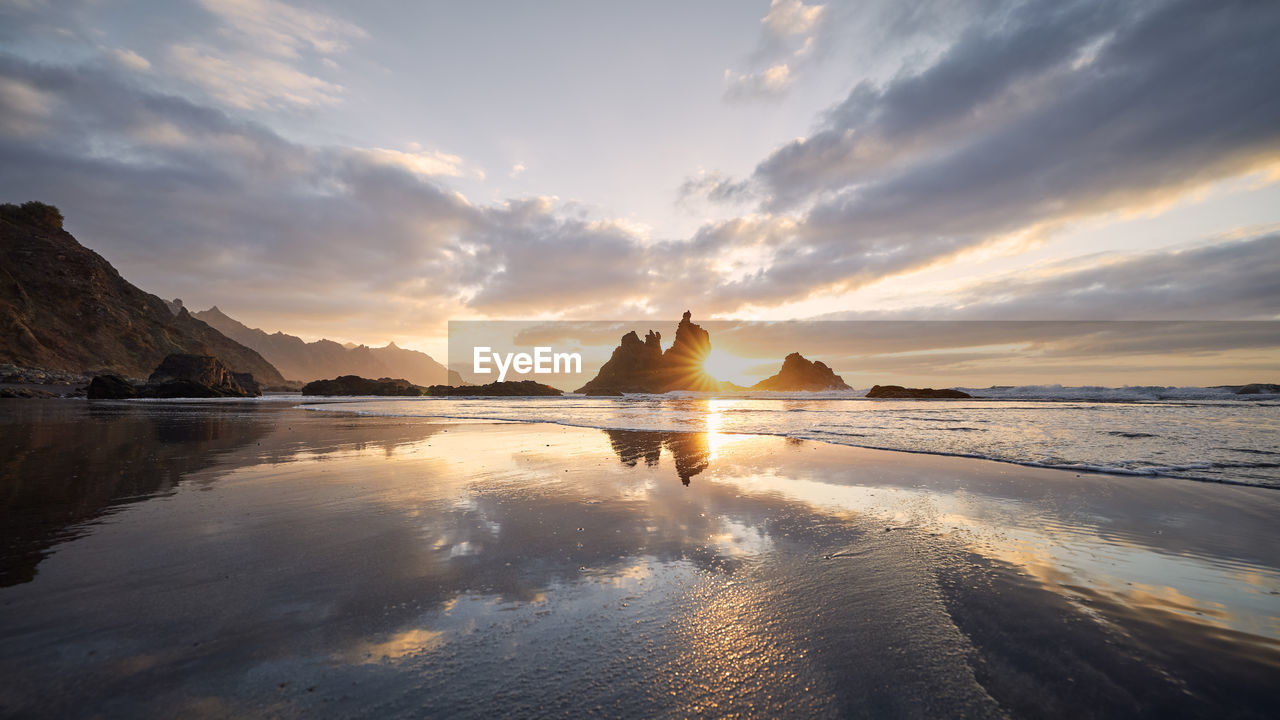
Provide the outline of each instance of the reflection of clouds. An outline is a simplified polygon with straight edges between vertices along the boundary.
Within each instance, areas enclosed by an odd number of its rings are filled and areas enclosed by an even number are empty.
[[[364,644],[347,656],[354,662],[376,663],[391,660],[396,660],[430,651],[444,642],[444,633],[420,628],[415,628],[393,634],[383,641]]]

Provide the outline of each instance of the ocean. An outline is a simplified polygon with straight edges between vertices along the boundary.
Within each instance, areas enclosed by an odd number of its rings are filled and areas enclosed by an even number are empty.
[[[304,398],[303,409],[398,417],[438,417],[550,423],[599,429],[706,432],[774,435],[875,449],[981,458],[1030,466],[1135,476],[1166,476],[1195,480],[1280,488],[1280,395],[1238,395],[1220,388],[1095,387],[1032,386],[1013,388],[965,388],[972,394],[998,397],[937,401],[866,399],[863,392],[628,395],[620,398],[573,396],[536,398]]]

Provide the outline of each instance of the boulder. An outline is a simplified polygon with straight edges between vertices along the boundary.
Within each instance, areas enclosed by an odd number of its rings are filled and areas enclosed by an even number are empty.
[[[902,386],[890,385],[884,386],[876,385],[866,394],[867,398],[910,399],[958,399],[971,398],[972,396],[962,391],[952,389],[912,388],[906,388]]]
[[[141,394],[145,397],[164,398],[191,398],[246,397],[261,394],[251,376],[247,379],[252,385],[254,392],[242,385],[232,370],[216,357],[205,355],[183,354],[172,354],[167,356],[151,374]]]
[[[115,375],[100,375],[93,377],[89,384],[86,392],[88,399],[130,399],[138,396],[138,388],[119,376]]]
[[[778,373],[753,385],[751,390],[776,391],[806,391],[847,390],[852,389],[833,370],[820,361],[809,361],[798,352],[789,354],[785,359]]]

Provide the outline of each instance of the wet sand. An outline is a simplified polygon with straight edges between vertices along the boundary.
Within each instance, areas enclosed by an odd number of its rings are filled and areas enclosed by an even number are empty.
[[[1181,480],[1085,475],[982,461],[857,449],[773,437],[590,430],[542,425],[364,417],[302,411],[280,404],[135,404],[0,400],[0,715],[25,717],[490,717],[494,716],[741,717],[1268,717],[1280,700],[1280,492]]]

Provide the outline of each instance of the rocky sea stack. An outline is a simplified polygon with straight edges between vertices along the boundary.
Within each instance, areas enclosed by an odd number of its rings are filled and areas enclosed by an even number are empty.
[[[778,373],[753,385],[750,390],[777,391],[808,391],[847,390],[852,389],[832,369],[820,361],[809,361],[796,351],[786,357]]]
[[[661,334],[650,330],[642,342],[634,330],[623,336],[619,345],[594,378],[575,392],[591,395],[620,395],[624,393],[660,393],[677,390],[705,391],[719,389],[719,383],[705,373],[703,365],[711,349],[709,332],[691,321],[691,313],[687,310],[678,326],[672,346],[664,352],[661,347]]]

